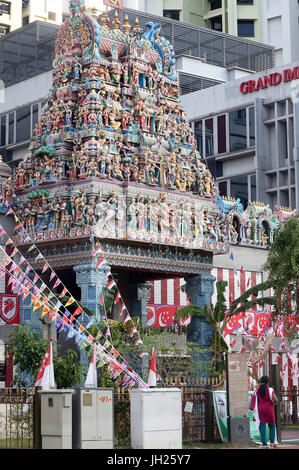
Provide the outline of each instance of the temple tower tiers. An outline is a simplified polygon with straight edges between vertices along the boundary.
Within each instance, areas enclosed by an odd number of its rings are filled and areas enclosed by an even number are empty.
[[[85,11],[84,0],[70,0],[71,16],[66,19],[57,35],[52,84],[27,153],[16,170],[15,181],[6,185],[5,199],[11,204],[32,240],[39,245],[54,267],[61,269],[74,269],[77,284],[81,289],[81,301],[92,309],[99,319],[102,314],[99,302],[107,273],[95,269],[91,255],[92,247],[100,245],[112,271],[124,269],[135,274],[131,287],[135,285],[135,293],[131,297],[132,314],[139,314],[146,324],[146,301],[149,289],[144,273],[158,274],[173,277],[186,277],[193,302],[199,305],[210,301],[212,282],[210,276],[213,253],[226,253],[229,249],[228,241],[222,229],[223,214],[219,207],[216,186],[206,165],[202,162],[192,130],[180,101],[173,46],[163,37],[160,25],[149,22],[143,32],[137,19],[132,25],[126,16],[121,27],[117,10],[111,22],[106,13],[97,21]],[[18,245],[25,249],[28,243],[26,233],[21,231],[15,235]]]

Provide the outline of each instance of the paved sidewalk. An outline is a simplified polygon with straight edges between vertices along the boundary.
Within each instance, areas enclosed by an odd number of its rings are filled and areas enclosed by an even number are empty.
[[[282,430],[281,435],[282,442],[280,448],[285,449],[295,449],[299,450],[299,430],[294,429],[284,429],[286,430]]]

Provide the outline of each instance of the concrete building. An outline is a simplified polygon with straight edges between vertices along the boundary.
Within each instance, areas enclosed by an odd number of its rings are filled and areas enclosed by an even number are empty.
[[[263,23],[262,27],[263,31],[262,41],[268,44],[275,46],[275,61],[276,65],[281,65],[293,62],[299,60],[299,52],[298,48],[299,36],[299,4],[297,0],[267,0],[261,2],[262,8],[262,19]]]
[[[5,1],[0,1],[0,36],[5,35],[14,30],[22,26],[22,0],[7,0]]]
[[[254,74],[213,87],[183,96],[182,102],[188,114],[189,119],[193,121],[195,136],[198,142],[199,150],[206,161],[215,177],[222,196],[240,198],[246,209],[248,201],[262,201],[274,209],[276,205],[299,210],[299,128],[298,119],[299,115],[298,82],[299,75],[298,62],[275,68],[262,73]]]

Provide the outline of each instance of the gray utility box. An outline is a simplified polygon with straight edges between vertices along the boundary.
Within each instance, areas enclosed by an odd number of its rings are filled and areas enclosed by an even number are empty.
[[[53,390],[39,391],[41,398],[41,425],[42,449],[72,449],[72,396],[73,390],[71,389],[60,390]]]
[[[76,387],[73,395],[72,418],[72,449],[112,449],[114,437],[113,416],[113,388],[92,388]]]
[[[228,417],[228,425],[229,439],[231,443],[249,445],[250,441],[250,422],[249,417]]]

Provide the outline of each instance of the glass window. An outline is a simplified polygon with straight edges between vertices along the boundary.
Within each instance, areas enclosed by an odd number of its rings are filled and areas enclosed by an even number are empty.
[[[253,37],[255,36],[254,27],[254,20],[238,20],[238,36],[243,37]]]
[[[0,14],[6,14],[10,15],[11,9],[11,4],[7,2],[4,1],[0,1]]]
[[[164,17],[176,20],[180,20],[180,10],[165,10],[164,9],[163,14]]]
[[[223,181],[218,183],[218,187],[220,195],[220,196],[224,197],[228,195],[228,190],[227,185],[228,187],[227,181]]]
[[[257,196],[256,179],[256,175],[252,175],[250,176],[251,192],[251,201],[254,202],[257,200]]]
[[[6,127],[7,129],[6,120],[6,115],[2,115],[0,121],[1,128],[0,135],[0,147],[6,145]]]
[[[222,16],[218,16],[216,17],[211,19],[211,29],[217,31],[221,32],[223,31],[222,22]]]
[[[39,106],[38,104],[34,104],[32,107],[32,136],[35,126],[38,122],[39,114]]]
[[[246,119],[246,108],[238,110],[229,113],[229,122],[230,144],[230,151],[232,152],[245,149],[247,148],[247,140]]]
[[[12,144],[15,143],[15,113],[13,112],[9,114],[9,139],[8,144]]]
[[[250,146],[255,146],[255,109],[256,108],[252,107],[250,108],[249,109],[249,132]]]
[[[239,176],[241,177],[232,178],[230,182],[231,184],[231,197],[235,198],[236,200],[239,198],[244,207],[244,209],[246,209],[248,205],[248,177],[246,176]]]
[[[16,117],[17,115],[16,122],[16,140],[17,142],[21,142],[31,137],[31,107],[27,106],[18,110],[17,109]]]
[[[205,150],[206,156],[209,156],[214,155],[214,147],[213,128],[213,119],[209,119],[205,121],[205,146],[206,146]]]
[[[218,145],[218,154],[226,153],[226,117],[227,116],[223,115],[222,116],[218,116],[217,121]]]
[[[222,0],[210,0],[211,6],[211,10],[213,10],[217,9],[222,8]]]
[[[197,149],[198,151],[202,156],[203,152],[203,136],[202,121],[196,121],[194,125],[194,132],[195,138],[197,142]]]

